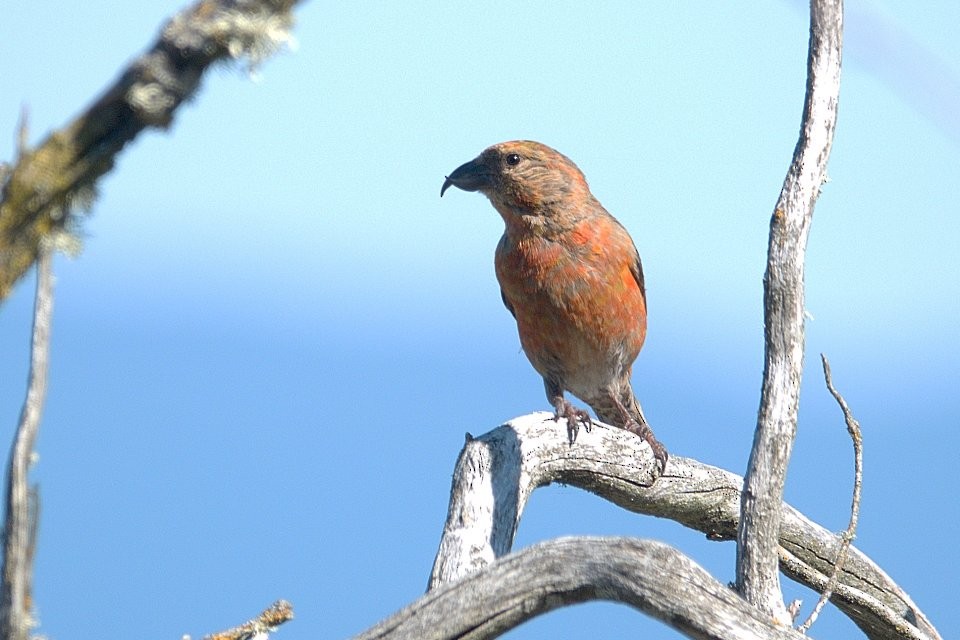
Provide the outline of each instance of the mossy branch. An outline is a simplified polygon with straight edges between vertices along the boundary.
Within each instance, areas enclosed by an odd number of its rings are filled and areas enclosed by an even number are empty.
[[[118,153],[146,127],[167,128],[177,108],[195,93],[205,71],[215,63],[243,58],[253,67],[288,40],[293,21],[292,9],[298,0],[202,0],[170,19],[151,48],[130,63],[111,86],[74,120],[48,136],[36,149],[22,148],[13,166],[5,169],[0,194],[0,303],[8,296],[13,286],[36,260],[41,241],[70,227],[73,211],[92,202],[97,180],[112,169]]]

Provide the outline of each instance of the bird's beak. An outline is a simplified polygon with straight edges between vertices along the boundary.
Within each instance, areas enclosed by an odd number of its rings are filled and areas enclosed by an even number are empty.
[[[492,186],[493,174],[479,157],[458,167],[446,178],[441,189],[441,198],[450,185],[455,186],[462,190],[473,192]]]

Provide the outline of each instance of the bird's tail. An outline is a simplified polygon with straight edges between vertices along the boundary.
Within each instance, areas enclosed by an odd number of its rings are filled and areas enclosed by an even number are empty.
[[[592,399],[589,403],[601,421],[626,430],[638,436],[650,446],[659,467],[655,472],[656,478],[664,471],[669,456],[665,448],[656,438],[645,417],[640,404],[632,390],[628,380],[621,382],[619,395],[609,394],[604,397]]]
[[[631,419],[641,426],[649,426],[640,404],[629,383],[621,384],[621,389],[619,395],[615,397],[611,395],[588,399],[588,403],[602,422],[621,428],[625,428]]]

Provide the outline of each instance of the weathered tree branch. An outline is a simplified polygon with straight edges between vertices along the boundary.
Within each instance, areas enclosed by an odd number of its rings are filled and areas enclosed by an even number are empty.
[[[810,6],[810,33],[807,68],[807,84],[800,137],[770,224],[767,268],[764,279],[765,359],[760,406],[754,440],[745,478],[737,537],[736,583],[738,592],[748,601],[784,624],[791,624],[791,617],[784,607],[777,568],[778,543],[784,482],[796,429],[804,346],[804,256],[815,202],[826,179],[826,168],[836,125],[841,65],[843,14],[842,0],[812,0]]]
[[[854,482],[850,516],[847,527],[841,538],[841,545],[836,557],[834,569],[813,610],[805,621],[797,629],[804,634],[816,620],[825,603],[829,600],[839,581],[839,576],[845,564],[850,545],[855,538],[861,503],[863,454],[862,447],[862,435],[859,423],[853,416],[845,400],[833,385],[830,365],[825,355],[821,354],[822,363],[826,385],[830,393],[838,403],[843,413],[847,429],[852,441],[854,450]]]
[[[3,574],[0,586],[0,637],[9,640],[26,640],[33,625],[31,600],[33,561],[36,539],[38,511],[37,492],[30,487],[28,476],[35,440],[38,432],[46,394],[48,362],[53,299],[52,250],[42,246],[37,263],[37,279],[30,366],[27,392],[8,461],[3,542]]]
[[[90,200],[97,180],[111,169],[118,153],[146,127],[168,127],[177,108],[195,92],[205,71],[216,62],[246,56],[254,65],[285,41],[293,21],[291,10],[298,0],[201,0],[168,21],[153,47],[131,63],[93,105],[59,131],[53,133],[34,150],[23,153],[7,174],[0,193],[0,303],[6,298],[12,287],[36,259],[41,240],[69,224],[71,208]]]
[[[560,538],[529,547],[431,591],[417,601],[358,636],[354,640],[490,639],[540,614],[562,606],[596,600],[607,600],[627,604],[660,620],[694,638],[719,638],[798,639],[804,637],[791,629],[773,626],[768,619],[680,552],[660,542],[629,538]]]
[[[58,233],[69,226],[74,205],[91,199],[97,180],[112,168],[116,155],[146,127],[168,127],[177,108],[195,92],[205,71],[215,62],[245,56],[254,66],[284,42],[293,21],[291,10],[298,0],[202,0],[169,20],[152,48],[131,63],[114,83],[84,113],[41,143],[35,150],[27,149],[25,115],[20,129],[18,155],[14,166],[0,165],[0,304],[16,282],[35,261],[38,266],[37,296],[28,391],[11,452],[7,484],[2,585],[0,589],[0,637],[12,640],[26,640],[31,627],[31,582],[39,503],[37,493],[29,488],[27,476],[45,394],[52,293],[51,254]],[[286,603],[280,603],[249,623],[258,634],[292,611]],[[245,632],[245,626],[230,631]]]
[[[674,454],[664,476],[650,484],[655,459],[647,445],[625,431],[600,424],[589,433],[581,432],[575,445],[571,447],[549,413],[535,413],[515,420],[467,442],[454,470],[450,507],[429,584],[430,591],[467,576],[510,552],[516,529],[528,498],[536,488],[556,482],[583,488],[630,511],[667,518],[702,532],[714,540],[734,540],[739,512],[742,478],[733,473]],[[873,639],[912,638],[939,639],[939,634],[905,592],[863,553],[851,546],[832,601]],[[793,560],[780,564],[786,575],[821,592],[831,572],[841,542],[838,536],[813,522],[785,504],[778,540],[780,549]]]
[[[256,617],[236,627],[204,636],[203,640],[266,640],[270,632],[274,631],[280,625],[293,619],[293,606],[285,600],[278,600]]]

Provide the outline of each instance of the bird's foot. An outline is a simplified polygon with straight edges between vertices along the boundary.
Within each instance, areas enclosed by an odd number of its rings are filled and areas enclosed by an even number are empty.
[[[645,422],[641,423],[631,418],[624,426],[625,429],[635,434],[648,443],[652,450],[656,461],[655,478],[660,477],[664,472],[669,455],[665,448],[656,438],[651,428]]]
[[[588,412],[572,405],[569,401],[562,399],[557,405],[554,417],[555,422],[565,417],[567,424],[567,432],[570,445],[575,443],[581,423],[589,434],[593,424]]]

